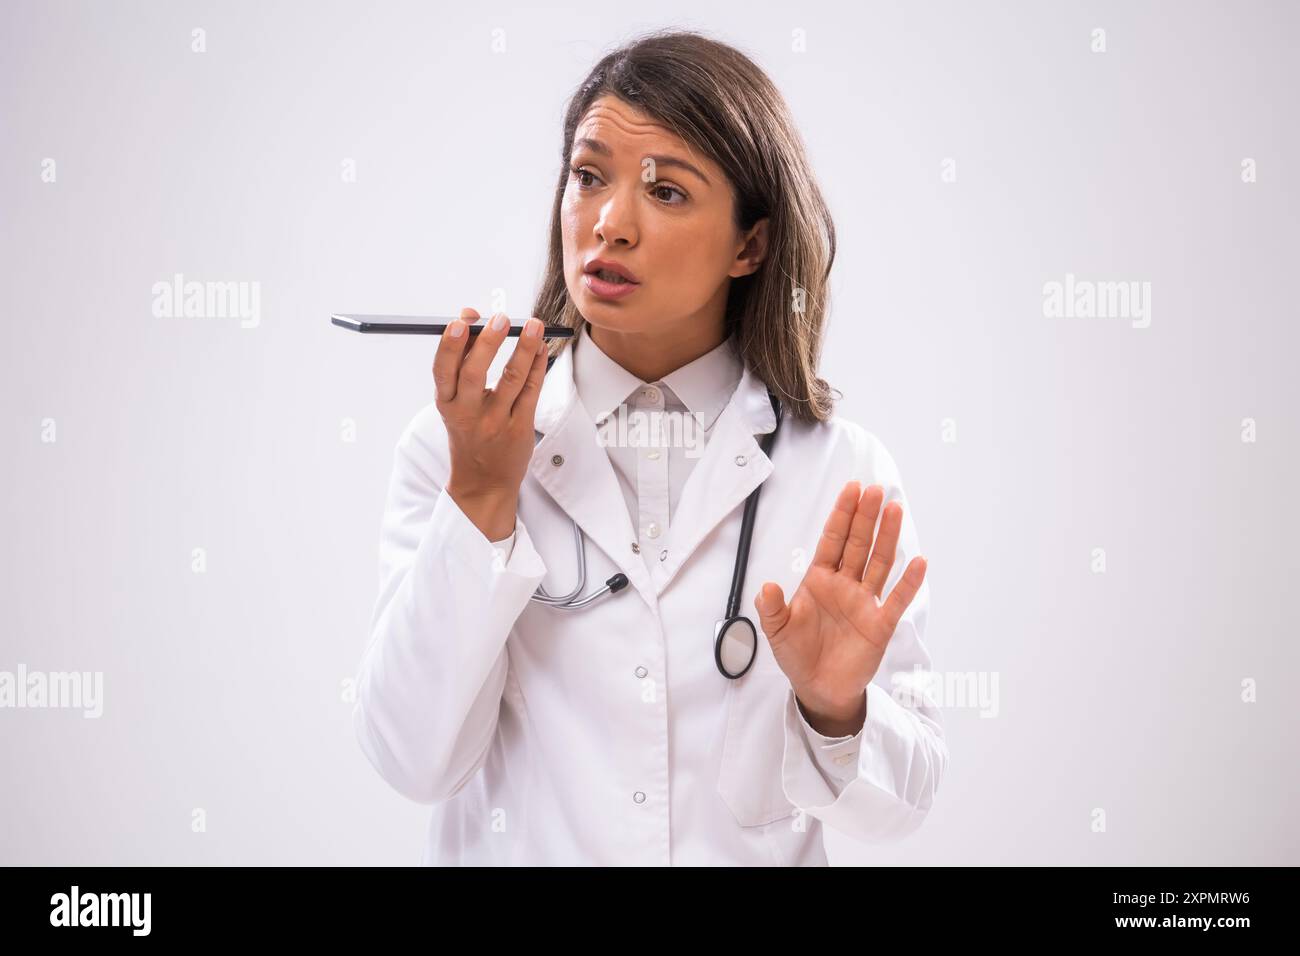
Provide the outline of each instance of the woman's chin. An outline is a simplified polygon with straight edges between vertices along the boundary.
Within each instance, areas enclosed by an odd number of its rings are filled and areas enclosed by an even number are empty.
[[[596,295],[584,289],[576,301],[579,312],[589,317],[594,314],[613,318],[617,317],[614,324],[625,325],[630,324],[633,317],[638,308],[624,299],[611,299]]]

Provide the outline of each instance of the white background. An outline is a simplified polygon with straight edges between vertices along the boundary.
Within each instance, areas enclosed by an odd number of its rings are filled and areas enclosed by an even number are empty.
[[[0,710],[0,863],[416,863],[429,810],[392,793],[361,756],[343,692],[360,659],[376,589],[378,527],[396,437],[431,394],[432,339],[360,336],[328,325],[330,311],[452,314],[503,289],[512,318],[526,316],[541,269],[565,100],[602,52],[652,27],[695,26],[750,53],[786,93],[831,206],[841,239],[822,374],[845,395],[836,411],[879,435],[899,463],[929,567],[933,602],[927,639],[939,671],[998,674],[998,716],[956,706],[944,712],[952,760],[929,821],[905,843],[870,847],[827,836],[832,863],[1294,864],[1300,862],[1296,741],[1297,330],[1297,5],[1288,3],[658,3],[642,21],[636,5],[6,2],[0,12],[0,252],[3,264],[0,669],[103,671],[104,716],[94,721],[68,710]],[[1046,319],[1042,286],[1071,274],[1085,280],[1151,282],[1151,326],[1119,318]],[[261,320],[154,317],[152,286],[180,272],[189,280],[259,282]],[[206,549],[207,573],[192,573],[192,549]],[[206,30],[206,53],[191,52],[193,29]],[[43,159],[56,160],[57,181],[41,182]],[[1241,181],[1244,158],[1256,160],[1257,182]],[[1092,53],[1094,28],[1106,30],[1106,53]],[[1244,418],[1256,420],[1257,441],[1242,442]]]

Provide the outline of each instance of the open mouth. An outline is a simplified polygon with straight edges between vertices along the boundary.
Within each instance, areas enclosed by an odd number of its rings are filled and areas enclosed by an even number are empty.
[[[584,282],[589,292],[599,298],[609,300],[615,300],[633,294],[640,284],[608,269],[601,269],[593,272],[584,272]]]

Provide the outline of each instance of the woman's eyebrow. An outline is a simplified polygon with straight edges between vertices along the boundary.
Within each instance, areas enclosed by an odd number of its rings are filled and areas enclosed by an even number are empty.
[[[683,169],[695,175],[707,185],[711,185],[709,180],[698,168],[686,161],[676,157],[661,155],[652,155],[644,158],[650,158],[657,167],[675,167]],[[602,156],[612,157],[612,150],[602,141],[585,137],[575,139],[574,149],[584,147]]]

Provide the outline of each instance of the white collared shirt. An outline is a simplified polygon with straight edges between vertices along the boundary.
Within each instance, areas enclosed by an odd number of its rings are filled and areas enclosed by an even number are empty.
[[[715,422],[740,382],[744,366],[730,338],[709,352],[652,383],[645,382],[612,360],[591,338],[589,328],[584,321],[569,347],[573,350],[574,382],[580,400],[593,418],[619,481],[646,565],[668,559],[664,546],[673,515],[693,466],[702,455]],[[492,544],[503,549],[508,559],[515,538],[513,534]]]
[[[609,357],[591,337],[585,322],[574,342],[574,381],[581,401],[593,417],[619,479],[646,565],[666,559],[667,533],[686,481],[703,451],[716,419],[734,392],[744,367],[729,338],[704,355],[651,383],[644,382]]]

